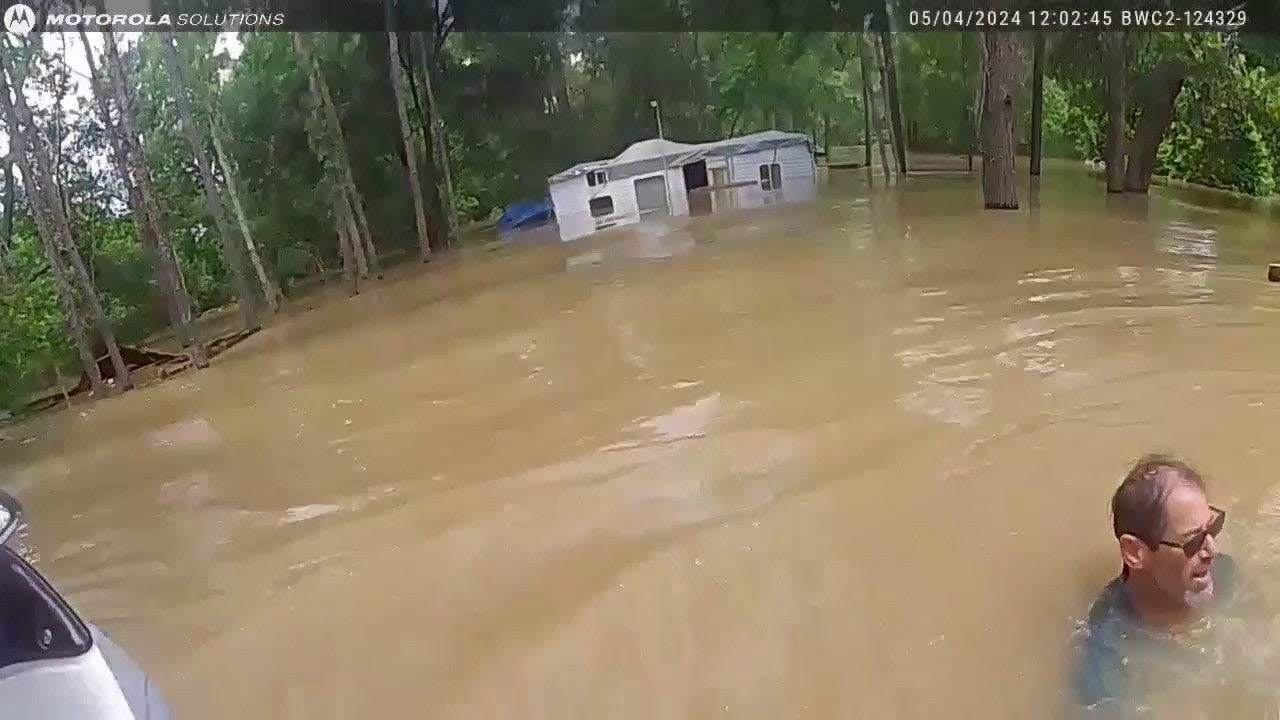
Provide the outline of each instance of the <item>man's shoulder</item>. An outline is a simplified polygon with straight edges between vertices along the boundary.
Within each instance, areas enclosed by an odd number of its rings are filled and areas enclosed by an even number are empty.
[[[1122,578],[1117,576],[1103,588],[1091,605],[1086,626],[1078,637],[1074,683],[1077,703],[1088,708],[1122,696],[1124,680],[1124,645],[1135,623],[1135,616]]]
[[[1088,624],[1092,630],[1102,624],[1120,619],[1126,619],[1134,613],[1128,597],[1123,578],[1118,575],[1104,587],[1090,606],[1088,617]]]

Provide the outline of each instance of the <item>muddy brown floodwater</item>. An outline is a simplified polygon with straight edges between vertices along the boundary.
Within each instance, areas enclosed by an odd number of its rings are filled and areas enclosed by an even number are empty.
[[[816,203],[622,229],[582,242],[512,247],[463,259],[432,274],[398,276],[362,295],[285,319],[202,373],[19,426],[0,452],[0,480],[27,503],[39,565],[83,612],[117,636],[157,678],[181,718],[784,718],[1047,718],[1062,694],[1076,623],[1117,566],[1107,513],[1109,494],[1129,463],[1146,450],[1174,449],[1204,467],[1214,499],[1231,513],[1224,545],[1269,586],[1280,555],[1280,288],[1264,276],[1280,250],[1280,222],[1167,189],[1148,198],[1109,198],[1085,172],[1051,165],[1040,193],[1018,212],[983,212],[974,178],[923,176],[887,193],[856,172],[831,177]]]

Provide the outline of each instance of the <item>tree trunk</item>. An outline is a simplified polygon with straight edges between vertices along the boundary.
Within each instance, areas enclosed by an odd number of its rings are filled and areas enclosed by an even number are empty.
[[[872,111],[870,95],[870,81],[863,42],[858,42],[858,50],[862,83],[862,91],[864,122],[864,166],[870,168],[873,162],[871,141]]]
[[[560,46],[560,42],[557,36],[553,35],[548,38],[550,67],[548,81],[551,87],[556,113],[564,113],[571,110],[567,87],[567,77],[565,69],[563,52]],[[695,92],[691,86],[690,91],[691,95]],[[692,65],[697,66],[696,57]]]
[[[889,80],[883,45],[879,41],[879,37],[874,35],[871,38],[871,49],[879,70],[881,92],[879,97],[881,112],[878,128],[884,128],[888,136],[887,141],[894,159],[893,167],[897,170],[899,179],[904,175],[898,162],[896,130],[891,117],[891,100],[889,94]]]
[[[353,238],[353,246],[362,245],[357,248],[356,258],[366,255],[376,272],[380,266],[378,255],[364,208],[363,200],[355,183],[339,117],[317,58],[313,57],[309,43],[300,32],[293,32],[294,45],[308,70],[312,93],[316,96],[320,111],[328,129],[326,134],[333,152],[339,182],[346,185],[346,191],[353,200],[354,214],[363,237]]]
[[[986,54],[982,127],[983,147],[982,183],[985,208],[1018,209],[1015,175],[1014,118],[1013,96],[1018,70],[1018,53],[1015,34],[1008,32],[986,32],[983,39]]]
[[[223,134],[220,121],[214,113],[214,109],[210,106],[209,111],[212,122],[212,137],[215,154],[226,181],[227,191],[252,263],[268,305],[272,313],[277,312],[282,294],[278,286],[266,271],[256,244],[253,239],[245,213],[240,200],[235,178],[235,172],[221,138]]]
[[[823,152],[828,164],[830,163],[830,124],[829,113],[824,111],[822,119],[823,145]]]
[[[13,159],[11,154],[5,158],[3,163],[4,191],[4,205],[3,210],[4,214],[0,228],[0,259],[6,254],[12,243],[13,214],[15,201],[13,170]]]
[[[4,105],[11,142],[11,153],[17,153],[19,166],[27,182],[28,205],[51,268],[51,274],[60,306],[67,321],[69,332],[84,372],[89,380],[91,391],[96,395],[105,396],[109,391],[99,368],[72,285],[68,279],[65,265],[55,244],[52,224],[32,180],[35,176],[25,155],[16,149],[17,145],[22,144],[21,133],[11,114],[11,104],[6,100],[0,100],[0,105]],[[8,91],[6,87],[3,92],[6,99]]]
[[[81,29],[80,34],[100,115],[112,144],[117,169],[129,194],[131,208],[140,242],[151,261],[175,335],[186,349],[193,366],[204,369],[209,363],[207,351],[197,329],[191,322],[191,302],[182,279],[176,254],[164,235],[161,224],[162,216],[152,188],[149,168],[133,120],[122,63],[116,49],[113,33],[109,28],[103,30],[108,83],[120,113],[118,126],[111,122],[106,98],[85,32]]]
[[[978,78],[974,88],[974,100],[972,104],[971,125],[972,131],[971,146],[978,156],[983,156],[982,120],[985,114],[985,106],[987,87],[987,75],[988,57],[983,33],[979,31],[977,43],[979,65],[977,74]],[[969,167],[972,172],[972,162]]]
[[[427,116],[424,120],[430,125],[427,142],[433,149],[434,167],[438,169],[444,184],[442,196],[447,221],[449,244],[457,233],[458,223],[451,169],[447,148],[447,133],[445,124],[436,101],[430,63],[426,49],[427,39],[425,33],[418,33],[418,46],[424,89],[426,97],[425,108]]]
[[[966,146],[967,172],[973,172],[973,153],[974,145],[972,133],[968,130],[972,126],[973,110],[970,103],[966,101],[964,111],[964,121],[960,126],[968,137],[961,140]],[[957,33],[959,53],[960,71],[962,78],[968,78],[967,55],[965,51],[965,33]]]
[[[33,207],[42,209],[46,216],[46,225],[53,254],[65,253],[71,264],[72,275],[89,307],[91,319],[106,348],[120,389],[125,390],[133,386],[130,374],[117,345],[113,329],[75,243],[69,219],[65,213],[60,187],[45,185],[45,179],[52,181],[55,175],[54,166],[39,138],[37,127],[20,85],[13,86],[14,97],[11,102],[9,97],[8,64],[0,53],[0,104],[10,123],[10,139],[21,160],[29,161],[23,165],[24,175],[32,192],[28,192],[28,201]]]
[[[885,142],[883,136],[883,130],[886,125],[882,108],[877,106],[876,93],[872,89],[869,93],[873,122],[875,126],[875,136],[874,141],[878,149],[886,185],[890,183],[892,176],[885,147]],[[871,54],[872,62],[877,63],[875,42],[866,30],[870,22],[870,16],[868,16],[864,28],[863,39],[864,51]],[[880,72],[881,77],[883,80],[883,72]],[[883,96],[883,85],[881,89]]]
[[[222,203],[200,132],[196,125],[187,94],[187,86],[175,46],[173,34],[166,31],[160,38],[163,60],[166,66],[181,122],[182,130],[190,147],[200,175],[207,210],[213,221],[221,242],[224,258],[230,272],[233,290],[238,299],[245,329],[258,329],[261,325],[258,315],[257,299],[245,270],[245,258],[243,250],[233,233],[225,207]]]
[[[342,193],[341,205],[347,221],[349,235],[352,241],[351,245],[358,277],[362,280],[368,279],[370,272],[370,260],[366,253],[365,245],[359,241],[360,235],[360,230],[354,217],[353,200],[349,193]]]
[[[1175,102],[1185,80],[1186,68],[1179,62],[1166,62],[1156,68],[1144,84],[1141,102],[1141,115],[1125,178],[1125,189],[1130,192],[1147,193],[1155,167],[1157,151],[1172,119]]]
[[[1046,42],[1046,35],[1042,33],[1034,33],[1033,62],[1031,132],[1031,148],[1030,173],[1033,177],[1041,174],[1043,147],[1043,92],[1044,58]]]
[[[1108,53],[1106,82],[1107,100],[1107,121],[1105,135],[1105,161],[1108,192],[1116,193],[1125,191],[1126,107],[1128,93],[1127,82],[1128,66],[1127,61],[1129,40],[1127,32],[1108,33]]]
[[[893,43],[891,34],[886,30],[879,33],[880,49],[883,59],[883,71],[885,75],[885,85],[887,89],[887,102],[890,110],[891,128],[899,175],[905,175],[907,171],[907,160],[900,97],[898,87]]]
[[[236,168],[224,146],[225,128],[212,100],[206,97],[206,111],[210,119],[212,140],[216,159],[223,173],[234,212],[252,264],[271,312],[277,312],[283,295],[278,285],[266,270],[256,243],[253,239],[249,224],[240,199],[240,194],[236,184]]]
[[[393,89],[406,159],[407,173],[415,214],[415,223],[422,260],[429,259],[430,248],[424,204],[418,172],[417,156],[409,122],[405,98],[403,69],[401,65],[397,32],[388,32],[390,80]]]
[[[341,260],[344,280],[351,290],[352,296],[359,293],[360,278],[355,271],[352,239],[350,228],[354,226],[346,207],[345,196],[335,188],[333,212]]]
[[[357,272],[353,293],[358,291],[358,282],[368,276],[363,262],[356,263],[356,251],[360,250],[363,258],[363,246],[358,227],[350,218],[351,210],[346,184],[341,171],[338,167],[339,162],[331,130],[322,107],[323,103],[318,77],[305,44],[298,33],[294,33],[294,45],[302,65],[306,69],[312,106],[306,126],[307,142],[323,167],[324,182],[331,196],[335,226],[338,232],[339,248],[342,254],[344,273]]]

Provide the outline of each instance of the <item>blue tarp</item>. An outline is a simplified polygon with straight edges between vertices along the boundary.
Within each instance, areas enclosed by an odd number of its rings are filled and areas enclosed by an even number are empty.
[[[497,222],[497,226],[500,233],[506,233],[516,230],[537,227],[550,221],[554,216],[552,205],[545,199],[515,202],[507,206],[504,213]]]

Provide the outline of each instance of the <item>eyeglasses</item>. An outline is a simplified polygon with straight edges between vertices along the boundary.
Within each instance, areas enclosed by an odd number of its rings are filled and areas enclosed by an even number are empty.
[[[1157,544],[1181,549],[1188,559],[1200,552],[1209,536],[1217,536],[1222,530],[1225,523],[1226,512],[1218,507],[1210,506],[1211,511],[1216,514],[1207,526],[1185,541],[1180,543],[1162,540]]]

